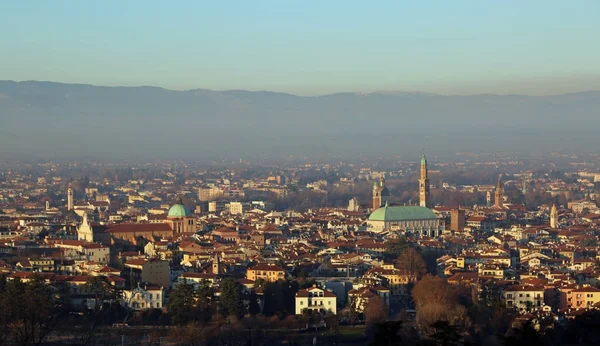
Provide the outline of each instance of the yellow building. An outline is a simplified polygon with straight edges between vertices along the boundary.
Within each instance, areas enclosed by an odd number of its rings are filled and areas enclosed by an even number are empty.
[[[262,279],[269,282],[274,282],[285,279],[285,270],[280,267],[273,264],[259,264],[255,266],[247,269],[246,278],[249,280],[255,281],[259,279]]]

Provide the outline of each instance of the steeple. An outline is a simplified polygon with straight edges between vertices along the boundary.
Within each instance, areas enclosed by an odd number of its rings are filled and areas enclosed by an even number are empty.
[[[553,204],[553,205],[550,212],[550,227],[554,229],[557,228],[559,228],[558,219],[558,214],[557,209],[555,204]]]
[[[87,226],[91,225],[89,223],[88,214],[89,213],[85,212],[83,214],[82,220],[82,224]]]
[[[67,209],[71,212],[74,208],[73,194],[73,190],[71,184],[69,184],[67,191]]]
[[[424,150],[423,152],[421,162],[420,170],[419,189],[419,201],[420,201],[419,205],[423,207],[430,207],[429,198],[429,185],[428,172],[427,161]]]
[[[381,207],[389,201],[390,195],[389,191],[385,185],[385,178],[383,175],[379,178],[379,182],[375,181],[373,185],[372,200],[372,209],[374,210]]]
[[[222,274],[222,269],[219,256],[217,255],[219,254],[215,254],[213,258],[212,267],[212,273],[216,275]]]
[[[503,189],[501,181],[501,174],[498,179],[498,180],[495,192],[495,202],[494,206],[497,208],[502,209],[504,204],[504,196]]]

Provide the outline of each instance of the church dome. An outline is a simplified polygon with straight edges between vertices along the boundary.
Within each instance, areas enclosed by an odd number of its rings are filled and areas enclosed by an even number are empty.
[[[417,206],[387,206],[379,208],[372,212],[368,219],[371,221],[395,221],[414,220],[435,219],[437,218],[434,212],[430,209],[425,207]]]
[[[192,215],[192,214],[189,208],[183,204],[183,203],[180,198],[180,200],[170,208],[168,213],[168,217],[173,218],[177,218],[188,217]]]

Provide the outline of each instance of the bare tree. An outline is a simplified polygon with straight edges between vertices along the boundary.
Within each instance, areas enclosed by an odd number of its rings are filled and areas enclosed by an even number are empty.
[[[388,307],[380,297],[376,296],[369,299],[364,312],[365,317],[365,321],[367,325],[372,325],[386,321],[388,318],[389,311]]]
[[[397,266],[400,270],[408,275],[410,281],[416,280],[422,277],[426,273],[427,269],[426,263],[421,255],[418,251],[413,248],[409,247],[403,251],[399,256],[396,261]]]
[[[466,308],[458,303],[458,297],[454,288],[446,282],[443,278],[426,275],[413,287],[412,296],[417,308],[417,324],[422,333],[428,335],[432,335],[437,332],[434,324],[440,321],[446,322],[451,326],[458,328],[464,328],[469,325],[469,321]]]
[[[426,275],[416,283],[412,291],[412,297],[418,309],[420,309],[427,304],[433,303],[437,303],[448,306],[456,304],[457,298],[453,289],[443,278],[430,275]]]
[[[14,281],[9,284],[6,290],[9,302],[4,308],[9,310],[10,321],[9,328],[12,335],[16,343],[24,346],[29,345],[40,345],[54,329],[57,324],[57,319],[55,315],[55,301],[51,288],[39,279],[35,278],[27,283],[22,283],[18,281]]]

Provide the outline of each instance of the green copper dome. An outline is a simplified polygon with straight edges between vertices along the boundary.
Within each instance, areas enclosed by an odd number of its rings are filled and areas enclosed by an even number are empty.
[[[427,162],[425,154],[423,154],[421,160],[421,164],[424,165],[422,164],[427,164]]]
[[[175,217],[179,218],[191,216],[192,214],[189,208],[183,204],[181,200],[178,200],[180,201],[176,204],[175,204],[170,208],[168,213],[168,217]]]
[[[368,219],[371,221],[395,221],[412,220],[435,219],[437,218],[434,212],[430,209],[425,207],[417,206],[387,206],[379,208],[372,212]]]

